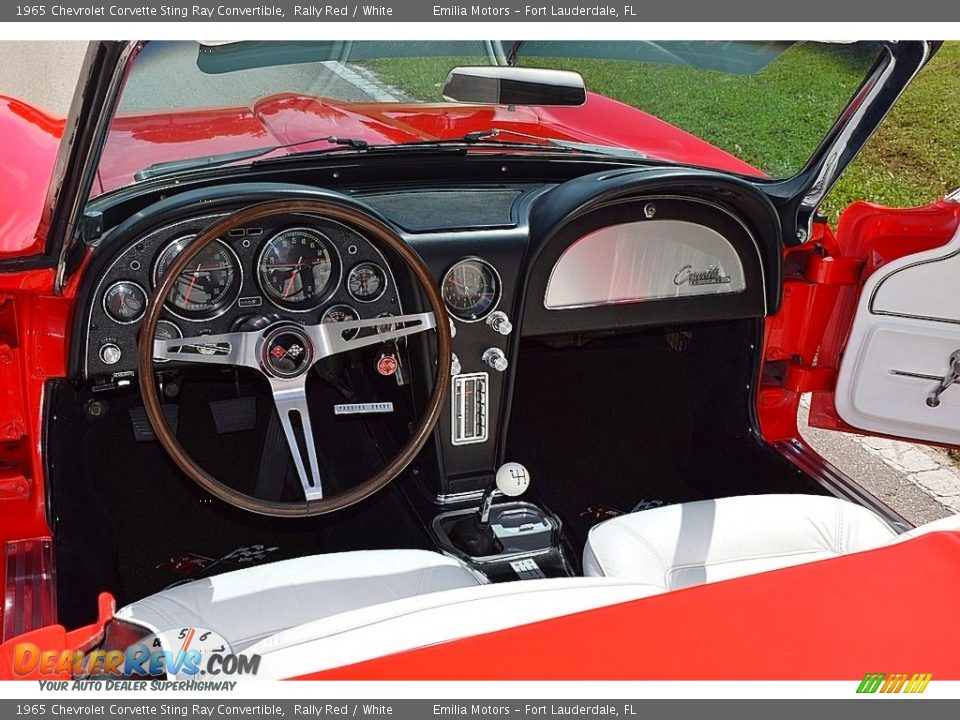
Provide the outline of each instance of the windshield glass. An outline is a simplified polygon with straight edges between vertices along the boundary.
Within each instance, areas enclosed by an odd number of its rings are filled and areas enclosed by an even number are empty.
[[[327,136],[360,140],[372,146],[462,138],[469,133],[498,129],[497,142],[546,143],[551,140],[579,143],[578,151],[618,148],[636,151],[636,159],[713,168],[758,177],[789,177],[800,170],[877,61],[882,48],[874,43],[837,44],[773,42],[371,41],[343,42],[248,42],[210,45],[179,41],[146,43],[131,69],[100,162],[96,192],[106,192],[137,181],[136,173],[150,165],[283,145],[264,157],[333,148],[348,152],[360,149],[329,142]],[[512,66],[574,71],[584,78],[587,101],[578,106],[470,104],[449,101],[442,93],[448,73],[457,66]]]

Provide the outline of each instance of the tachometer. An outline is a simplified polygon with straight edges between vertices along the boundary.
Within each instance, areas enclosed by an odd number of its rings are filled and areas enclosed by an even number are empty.
[[[275,235],[263,246],[258,263],[258,276],[261,288],[266,296],[275,304],[284,309],[302,312],[317,308],[326,299],[334,266],[332,245],[320,232],[307,228],[290,228]]]
[[[373,302],[382,296],[386,289],[387,282],[384,270],[377,264],[370,262],[364,262],[353,268],[349,275],[347,284],[349,292],[354,299],[363,302]]]
[[[455,318],[468,322],[480,321],[493,310],[499,301],[501,291],[499,277],[495,269],[487,262],[477,258],[469,258],[460,261],[448,270],[442,281],[442,295],[449,311]]]
[[[236,299],[240,291],[242,271],[237,256],[227,244],[220,240],[215,240],[201,251],[181,274],[174,285],[166,301],[171,312],[179,317],[190,320],[210,319],[223,313]],[[154,286],[158,285],[168,268],[194,237],[186,236],[167,245],[158,257],[153,274]]]
[[[115,321],[122,324],[128,324],[136,322],[143,317],[147,303],[147,295],[143,288],[135,282],[124,280],[112,284],[105,292],[103,298],[103,307],[108,316]]]

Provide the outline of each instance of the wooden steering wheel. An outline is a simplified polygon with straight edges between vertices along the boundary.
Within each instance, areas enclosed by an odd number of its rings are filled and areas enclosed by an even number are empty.
[[[450,381],[451,353],[451,332],[437,283],[418,254],[384,223],[355,209],[329,200],[298,199],[263,202],[237,211],[206,229],[176,256],[154,292],[141,327],[138,361],[139,384],[148,418],[162,447],[189,477],[208,492],[231,505],[260,514],[279,517],[315,516],[351,506],[383,488],[404,470],[423,447],[440,416]],[[337,220],[365,233],[368,238],[391,249],[412,270],[432,309],[428,312],[391,317],[392,331],[373,334],[355,333],[352,339],[344,339],[344,331],[368,329],[383,324],[383,318],[309,325],[283,319],[259,330],[150,341],[154,337],[164,304],[179,276],[204,248],[233,229],[276,214],[309,214]],[[410,437],[383,470],[349,489],[328,497],[324,494],[306,396],[306,380],[313,365],[321,359],[429,330],[436,331],[437,359],[431,396]],[[258,370],[268,381],[303,490],[303,501],[267,501],[238,491],[211,476],[190,457],[167,424],[158,395],[153,358],[192,363],[237,366]]]

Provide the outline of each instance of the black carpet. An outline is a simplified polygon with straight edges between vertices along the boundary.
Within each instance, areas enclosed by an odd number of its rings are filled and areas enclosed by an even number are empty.
[[[398,547],[429,547],[428,538],[398,488],[392,485],[358,505],[332,515],[303,519],[269,518],[233,508],[202,491],[175,466],[157,442],[136,442],[129,419],[130,408],[140,405],[136,395],[111,399],[107,416],[94,422],[85,419],[69,389],[59,388],[60,422],[75,424],[74,429],[63,428],[54,436],[83,438],[76,447],[59,449],[67,470],[53,473],[52,501],[59,518],[55,537],[58,559],[58,593],[61,621],[72,627],[94,619],[96,594],[104,589],[113,592],[121,606],[175,584],[263,562],[328,552]],[[186,385],[179,399],[178,439],[203,467],[235,488],[248,492],[254,487],[261,464],[286,474],[290,464],[285,444],[264,447],[265,430],[274,411],[270,396],[254,384],[239,386],[241,395],[256,395],[258,422],[253,430],[217,435],[208,402],[236,397],[237,387],[230,379]],[[344,425],[333,418],[325,388],[314,389],[312,400],[318,407],[313,420],[328,494],[382,467],[377,448],[361,422]]]
[[[525,342],[521,350],[508,443],[508,458],[526,464],[532,472],[532,493],[562,519],[572,556],[579,559],[589,528],[611,513],[628,513],[642,503],[669,504],[722,496],[764,492],[824,492],[780,456],[759,444],[750,432],[750,394],[746,387],[752,383],[755,322],[747,321],[686,329],[682,334],[644,333],[593,340],[582,345],[550,346],[540,342]]]

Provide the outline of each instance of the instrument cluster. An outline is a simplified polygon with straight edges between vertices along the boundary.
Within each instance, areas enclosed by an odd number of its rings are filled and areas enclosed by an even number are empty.
[[[238,228],[207,246],[179,276],[164,303],[164,313],[156,334],[165,339],[229,331],[256,315],[274,314],[308,323],[349,321],[377,317],[385,318],[384,328],[391,327],[388,317],[403,313],[393,275],[384,255],[361,234],[335,221],[321,218],[272,217],[270,226]],[[99,301],[91,304],[85,368],[87,377],[135,370],[139,323],[145,315],[151,295],[179,253],[216,218],[207,216],[168,225],[128,244],[107,267],[95,291]]]

